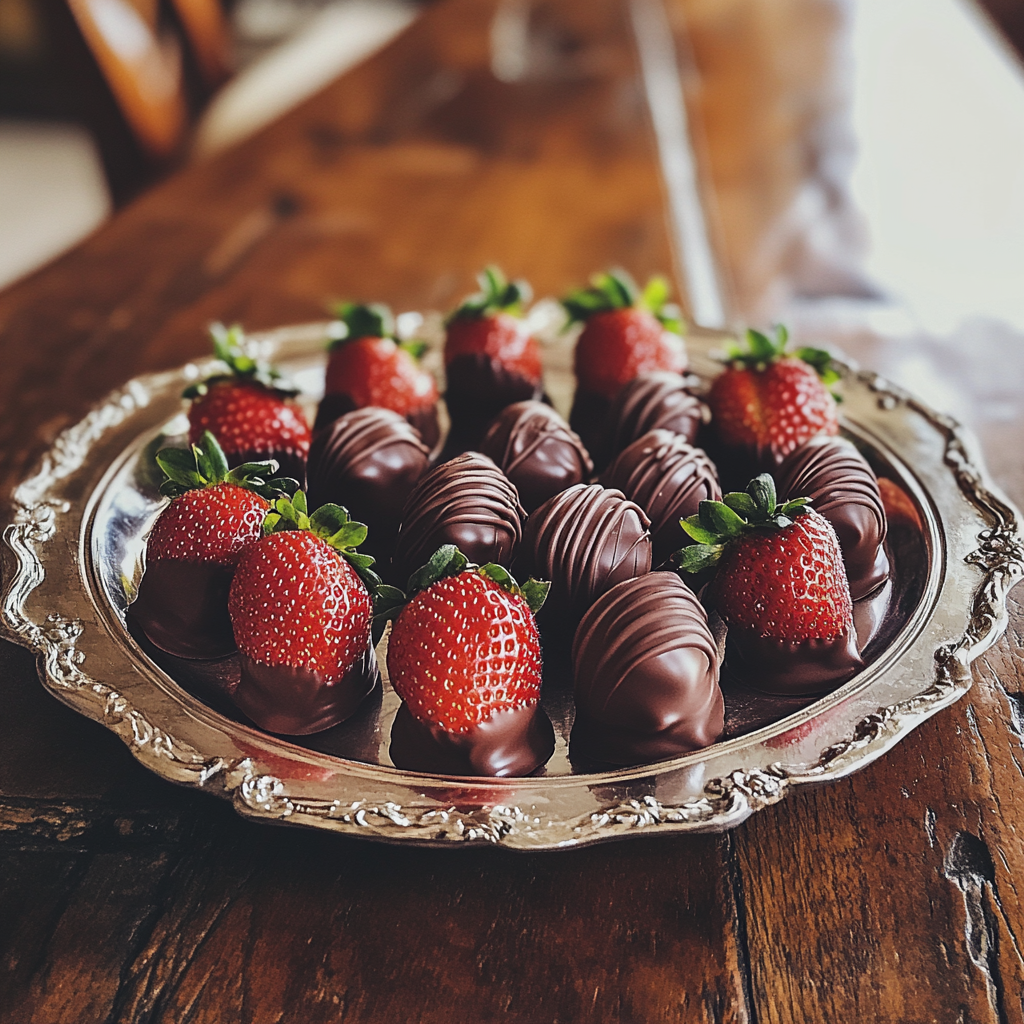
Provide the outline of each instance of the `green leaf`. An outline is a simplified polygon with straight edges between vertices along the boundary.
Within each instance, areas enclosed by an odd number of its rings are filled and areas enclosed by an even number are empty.
[[[228,476],[229,470],[228,462],[224,452],[216,438],[210,431],[206,430],[202,435],[199,443],[210,471],[204,474],[212,482],[218,482],[223,480]]]
[[[498,584],[503,589],[510,591],[518,590],[518,586],[513,576],[503,567],[495,563],[487,563],[476,570],[483,576]]]
[[[770,517],[775,511],[777,503],[777,493],[775,483],[770,474],[760,474],[748,483],[747,490],[757,507],[759,517],[766,518]]]
[[[314,533],[325,538],[332,536],[350,522],[349,512],[344,508],[336,504],[330,503],[321,506],[310,516],[310,524]]]
[[[383,304],[363,304],[352,302],[345,302],[335,307],[335,314],[346,329],[344,336],[335,340],[328,346],[332,349],[340,345],[366,337],[394,338],[395,329],[394,319],[390,308]]]
[[[521,316],[525,306],[532,298],[532,290],[525,280],[508,281],[500,268],[494,265],[489,265],[476,277],[481,291],[466,297],[463,301],[445,320],[446,325],[458,319],[471,319],[503,313],[508,313],[514,316]]]
[[[275,512],[269,512],[264,519],[263,528],[264,535],[268,535],[274,533],[282,520],[281,514]]]
[[[304,514],[308,512],[308,509],[305,492],[301,490],[297,490],[291,498],[291,502],[294,508],[300,513]]]
[[[717,564],[721,556],[723,549],[723,545],[712,545],[697,544],[682,548],[677,557],[680,569],[688,574],[697,574]]]
[[[757,514],[757,507],[755,502],[751,495],[745,492],[730,492],[723,497],[723,502],[729,507],[738,513],[748,518]]]
[[[522,596],[530,608],[531,612],[535,615],[541,610],[547,598],[551,586],[550,582],[540,580],[530,577],[520,588]]]
[[[469,565],[469,561],[455,545],[448,544],[438,548],[425,565],[411,575],[406,590],[410,596],[429,587],[441,579],[456,575]]]
[[[754,329],[748,329],[746,334],[750,355],[756,360],[762,362],[770,362],[776,355],[775,347],[772,341],[763,333]]]
[[[410,354],[414,360],[419,361],[430,347],[426,341],[411,339],[398,344],[400,348]]]
[[[699,515],[702,523],[709,521],[713,524],[714,530],[722,539],[735,537],[744,532],[748,524],[727,505],[721,502],[713,501],[701,501],[699,505]]]
[[[337,532],[326,539],[331,546],[340,550],[355,549],[365,541],[368,531],[366,525],[356,522],[349,522],[340,528]]]
[[[688,517],[679,519],[680,527],[695,541],[699,544],[708,545],[716,544],[718,540],[718,535],[712,530],[705,528],[701,523],[700,514]]]
[[[671,288],[667,279],[661,275],[650,278],[643,291],[640,302],[641,306],[656,316],[663,308],[671,293]]]

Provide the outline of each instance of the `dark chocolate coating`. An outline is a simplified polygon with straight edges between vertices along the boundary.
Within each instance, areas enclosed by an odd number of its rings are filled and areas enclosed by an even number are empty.
[[[889,562],[883,545],[887,529],[886,518],[875,473],[850,441],[836,437],[818,437],[807,442],[789,455],[781,465],[777,476],[779,497],[809,497],[814,509],[830,522],[838,536],[853,600],[857,601],[876,590],[889,576]]]
[[[522,520],[525,516],[515,488],[491,459],[477,452],[469,452],[436,467],[421,478],[405,503],[394,559],[394,576],[402,584],[443,544],[455,544],[470,561],[483,565],[490,561],[509,566],[522,535]]]
[[[610,452],[610,418],[611,400],[603,396],[578,387],[575,392],[569,420],[570,427],[580,438],[598,470],[607,464]]]
[[[640,375],[621,389],[613,402],[609,416],[611,433],[610,454],[612,458],[641,437],[655,429],[667,430],[685,437],[692,445],[695,441],[698,430],[709,414],[706,406],[687,389],[686,379],[681,375],[666,371],[652,371]]]
[[[812,639],[801,641],[789,641],[759,635],[756,631],[729,626],[726,647],[726,664],[732,674],[754,688],[771,693],[794,695],[817,694],[831,691],[847,681],[865,666],[858,650],[856,632],[852,623],[844,633],[833,639]]]
[[[308,473],[308,500],[311,511],[329,502],[344,506],[355,520],[368,525],[368,536],[361,549],[382,562],[390,560],[398,533],[403,505],[417,482],[429,467],[429,451],[407,420],[396,413],[382,408],[370,407],[343,415],[315,437],[310,451]]]
[[[516,487],[523,506],[529,514],[555,494],[571,486],[588,480],[593,470],[591,459],[577,436],[553,409],[539,401],[524,401],[509,406],[494,420],[482,442],[480,450],[497,464]]]
[[[588,607],[603,593],[618,583],[648,573],[651,567],[652,547],[648,531],[649,521],[642,509],[617,490],[608,489],[596,484],[579,484],[565,490],[547,501],[529,518],[523,539],[517,575],[521,578],[531,575],[552,582],[548,598],[538,617],[542,629],[576,624]]]
[[[654,565],[662,565],[674,552],[691,542],[678,523],[681,518],[696,514],[701,500],[721,500],[722,494],[715,467],[701,449],[693,447],[683,435],[659,429],[648,433],[622,451],[602,478],[606,486],[618,489],[644,509],[651,522]]]
[[[305,668],[284,665],[270,666],[252,660],[243,651],[239,651],[240,679],[231,696],[237,707],[259,727],[269,732],[291,735],[306,735],[326,730],[350,717],[377,685],[379,675],[374,648],[368,643],[366,651],[343,677],[334,681]]]
[[[445,399],[453,424],[461,424],[467,421],[483,424],[489,423],[497,411],[512,403],[540,399],[543,390],[541,381],[534,381],[511,369],[502,360],[492,358],[484,353],[460,354],[446,364],[445,370],[447,385]]]
[[[324,430],[340,417],[354,411],[358,408],[350,395],[342,394],[327,394],[320,400],[314,426],[314,434]],[[440,440],[440,426],[437,403],[411,412],[405,418],[419,433],[421,441],[432,451]]]
[[[615,585],[590,607],[577,629],[573,645],[574,687],[576,714],[571,741],[585,756],[607,763],[629,765],[667,759],[710,745],[722,735],[724,724],[724,702],[719,683],[719,656],[704,608],[692,592],[674,573],[656,572]]]
[[[516,777],[528,775],[546,763],[555,749],[554,728],[539,703],[512,710],[495,712],[490,718],[462,733],[451,733],[432,723],[417,719],[403,702],[393,722],[389,754],[393,763],[399,768],[432,774],[467,776]]]
[[[188,659],[218,659],[233,653],[236,648],[227,605],[229,589],[235,572],[234,567],[169,559],[150,559],[147,563],[136,598],[127,610],[153,644],[169,654]]]

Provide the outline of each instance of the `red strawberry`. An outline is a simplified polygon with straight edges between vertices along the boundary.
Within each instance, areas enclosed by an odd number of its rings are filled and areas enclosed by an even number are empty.
[[[311,437],[309,427],[300,409],[286,399],[295,392],[283,386],[278,371],[249,357],[242,348],[243,334],[238,326],[227,329],[216,323],[211,329],[215,354],[227,366],[228,372],[214,376],[187,389],[183,396],[193,400],[189,413],[189,441],[195,444],[206,430],[217,436],[230,464],[235,465],[261,458],[276,458],[286,474],[303,479]]]
[[[542,390],[542,370],[539,346],[521,317],[524,305],[530,301],[531,289],[525,281],[508,281],[497,267],[489,266],[477,277],[482,291],[467,298],[448,318],[446,324],[445,364],[447,379],[446,399],[456,430],[466,435],[466,443],[475,444],[475,434],[503,408],[515,402],[541,398]]]
[[[571,321],[582,321],[585,326],[576,343],[574,365],[578,388],[611,401],[622,387],[641,373],[659,370],[681,373],[687,368],[687,360],[681,336],[682,325],[677,307],[665,304],[669,293],[667,282],[659,277],[652,279],[641,295],[631,279],[622,270],[596,276],[591,287],[572,294],[562,301]]]
[[[521,590],[506,570],[496,565],[473,567],[453,545],[442,547],[411,581],[418,592],[399,613],[389,640],[387,662],[391,683],[417,722],[421,739],[432,740],[443,753],[461,753],[463,774],[527,774],[546,761],[553,750],[553,731],[540,708],[541,660],[539,637],[533,613],[542,601],[548,586],[531,580]],[[399,745],[399,735],[393,735],[393,758]]]
[[[346,303],[338,308],[338,325],[344,335],[331,343],[325,383],[325,398],[321,405],[316,424],[318,430],[348,412],[371,406],[389,409],[407,418],[421,433],[429,447],[437,440],[436,411],[438,392],[434,378],[418,366],[417,359],[425,347],[420,343],[401,344],[394,338],[394,320],[387,306]]]
[[[746,459],[753,459],[758,467],[775,467],[797,447],[816,435],[834,435],[838,433],[837,403],[826,386],[839,378],[830,365],[830,357],[822,350],[802,348],[789,357],[784,354],[788,338],[785,328],[779,325],[774,340],[754,330],[747,331],[747,348],[734,346],[729,353],[729,365],[713,382],[708,398],[718,439],[727,448]]]
[[[327,504],[308,517],[304,494],[299,490],[291,500],[279,498],[263,524],[266,535],[243,553],[231,586],[228,605],[241,663],[241,679],[232,696],[237,706],[264,729],[289,734],[307,734],[325,729],[350,716],[376,683],[377,673],[371,642],[372,599],[361,574],[374,586],[379,581],[369,569],[372,559],[353,550],[366,537],[366,526],[350,521],[344,508]]]
[[[221,447],[208,432],[190,449],[163,449],[155,457],[167,478],[160,490],[173,499],[157,520],[147,542],[145,572],[130,613],[153,643],[170,654],[191,658],[217,658],[231,653],[235,647],[227,612],[227,595],[234,569],[244,549],[259,539],[271,498],[287,486],[284,480],[267,481],[276,471],[276,463],[246,464],[230,471]]]
[[[717,570],[708,592],[709,600],[729,627],[727,661],[735,672],[761,688],[784,692],[814,692],[833,688],[852,676],[863,664],[857,651],[850,593],[838,540],[830,523],[807,506],[807,498],[798,498],[777,506],[774,480],[765,473],[751,482],[746,492],[726,494],[723,502],[701,501],[699,513],[682,521],[683,528],[697,543],[681,550],[678,557],[683,571],[697,573],[717,564]]]

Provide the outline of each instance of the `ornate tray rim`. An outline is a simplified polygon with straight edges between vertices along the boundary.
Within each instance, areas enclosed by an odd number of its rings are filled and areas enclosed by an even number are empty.
[[[882,675],[891,674],[921,645],[940,605],[964,606],[964,631],[933,645],[931,677],[907,679],[902,697],[858,717],[814,757],[797,761],[768,760],[764,729],[729,742],[728,751],[740,764],[705,781],[697,774],[697,789],[684,799],[667,799],[658,781],[694,777],[694,769],[722,759],[720,746],[658,765],[607,773],[522,780],[442,780],[315,754],[242,726],[226,730],[208,709],[182,716],[181,699],[159,681],[160,671],[134,669],[116,687],[87,673],[85,647],[110,639],[109,613],[96,606],[81,574],[87,562],[83,545],[96,487],[74,503],[66,494],[82,481],[92,457],[135,417],[144,417],[152,399],[195,375],[195,365],[135,378],[59,436],[33,473],[12,491],[4,520],[4,570],[0,604],[0,635],[35,651],[42,683],[53,696],[118,734],[139,761],[166,779],[227,796],[242,815],[328,829],[385,840],[447,846],[483,842],[518,849],[557,849],[647,833],[724,830],[783,798],[793,787],[836,780],[874,761],[923,721],[958,700],[972,686],[971,663],[1007,629],[1007,593],[1024,575],[1024,544],[1018,511],[987,476],[974,437],[957,422],[871,372],[840,364],[846,385],[871,395],[881,414],[910,418],[956,485],[938,500],[928,490],[944,531],[947,561],[934,603],[916,635]],[[310,323],[253,336],[265,351],[282,354],[290,347],[307,348],[323,337],[323,325]],[[68,609],[37,608],[49,571],[67,568],[68,555],[84,592],[67,595]],[[972,525],[971,537],[953,535],[943,517],[961,512]],[[783,741],[814,714],[788,717],[770,740]],[[306,769],[325,760],[332,766],[328,781],[311,784]],[[955,592],[967,566],[976,570],[967,596]],[[215,737],[256,739],[250,754]],[[567,813],[551,805],[559,793],[580,801]],[[697,344],[714,345],[722,335],[696,330]],[[119,456],[108,452],[99,479],[107,475]],[[942,507],[956,495],[963,508]],[[828,706],[842,710],[842,696]]]

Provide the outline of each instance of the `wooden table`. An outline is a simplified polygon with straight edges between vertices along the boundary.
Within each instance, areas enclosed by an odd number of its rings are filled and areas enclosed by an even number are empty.
[[[0,1020],[22,1022],[518,1021],[900,1022],[1024,1021],[1024,800],[1024,700],[1019,655],[1024,609],[1014,600],[1008,637],[976,666],[975,689],[863,773],[815,791],[801,791],[727,835],[648,838],[573,852],[528,857],[490,849],[432,850],[393,847],[242,822],[226,804],[161,782],[135,764],[113,735],[65,710],[41,690],[28,652],[0,644]],[[541,294],[557,294],[611,262],[642,276],[674,266],[665,203],[625,0],[568,0],[535,6],[529,44],[499,81],[491,72],[491,31],[515,31],[516,5],[488,0],[450,0],[435,6],[396,44],[248,143],[171,178],[58,263],[0,296],[0,483],[6,493],[59,432],[114,386],[143,371],[176,365],[205,351],[204,325],[215,318],[259,328],[320,317],[328,298],[373,297],[403,308],[450,307],[487,259],[530,277]],[[670,13],[690,16],[692,53],[705,78],[693,106],[708,138],[707,167],[719,198],[717,228],[737,310],[753,316],[775,271],[751,256],[807,170],[794,149],[813,119],[830,115],[779,103],[793,83],[769,74],[760,35],[831,33],[837,7],[820,0],[779,0],[771,7],[748,0],[676,0]],[[968,391],[978,410],[1024,371],[1024,347],[1005,342],[999,366],[971,367],[948,356],[935,369]],[[981,431],[998,479],[1019,504],[1023,499],[1021,400],[1015,418]],[[885,371],[891,350],[864,331],[843,337],[853,354]],[[813,49],[798,77],[821,84],[830,74]]]

